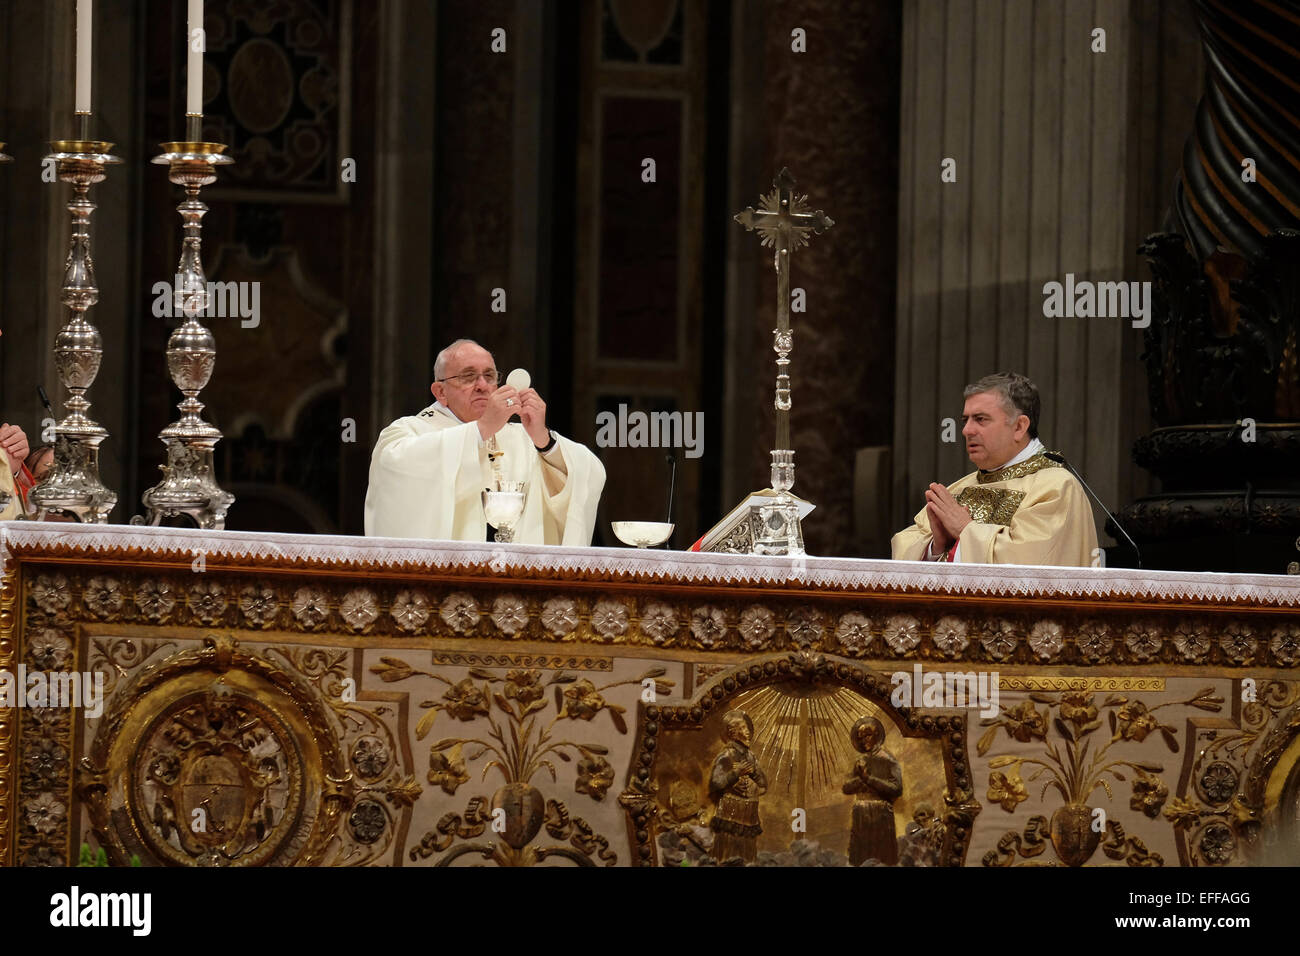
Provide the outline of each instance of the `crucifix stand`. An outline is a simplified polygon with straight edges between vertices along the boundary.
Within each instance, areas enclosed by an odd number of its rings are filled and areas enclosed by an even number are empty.
[[[741,518],[735,510],[701,540],[701,551],[733,551],[774,555],[799,555],[805,553],[800,521],[813,507],[790,493],[794,483],[794,453],[790,436],[791,389],[789,371],[794,336],[790,324],[790,254],[809,243],[810,234],[820,234],[835,223],[820,210],[807,211],[807,196],[793,193],[794,179],[785,167],[774,180],[772,191],[762,196],[759,209],[748,207],[733,218],[749,231],[759,231],[762,246],[774,249],[774,265],[777,275],[777,326],[773,331],[778,370],[774,403],[776,418],[776,446],[771,453],[771,488],[750,496],[743,527],[732,517]]]

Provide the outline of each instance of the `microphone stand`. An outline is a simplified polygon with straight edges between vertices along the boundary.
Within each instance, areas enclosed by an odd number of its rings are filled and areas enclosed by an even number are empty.
[[[1142,568],[1140,552],[1135,542],[1099,497],[1091,488],[1076,469],[1068,462],[1064,456],[1054,452],[1044,451],[1043,456],[1048,459],[1063,465],[1080,483],[1091,497],[1101,508],[1109,520],[1116,528],[1134,551],[1138,569]]]

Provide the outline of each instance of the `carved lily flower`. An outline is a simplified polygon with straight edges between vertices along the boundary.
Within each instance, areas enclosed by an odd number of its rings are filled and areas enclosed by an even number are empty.
[[[1027,742],[1033,738],[1044,739],[1047,731],[1046,714],[1037,710],[1032,701],[1026,700],[1008,712],[1004,722],[1008,733],[1014,739],[1021,742]]]
[[[588,680],[583,679],[564,690],[564,705],[563,716],[589,721],[593,719],[600,710],[607,706],[601,694],[597,692],[594,685]]]
[[[1013,772],[1010,776],[1000,771],[996,771],[990,774],[987,798],[990,802],[1000,804],[1005,811],[1012,812],[1019,803],[1027,799],[1028,795],[1024,782],[1019,775]]]
[[[462,721],[470,721],[479,716],[489,714],[488,695],[486,689],[477,687],[471,678],[465,678],[447,690],[443,696],[444,704],[443,709],[453,717]]]
[[[1115,739],[1122,739],[1143,742],[1150,732],[1159,727],[1159,722],[1148,710],[1145,704],[1139,700],[1132,700],[1125,703],[1117,713],[1118,725]]]
[[[543,697],[545,693],[541,685],[539,672],[535,670],[514,669],[507,672],[504,694],[507,699],[516,699],[525,707]]]
[[[1076,692],[1067,692],[1062,697],[1060,707],[1060,715],[1063,720],[1074,725],[1078,730],[1091,729],[1098,725],[1098,709],[1092,701],[1094,696],[1090,693]]]
[[[429,783],[439,787],[449,795],[454,795],[458,788],[470,779],[461,756],[462,744],[456,744],[448,752],[430,751],[430,769],[427,776]]]

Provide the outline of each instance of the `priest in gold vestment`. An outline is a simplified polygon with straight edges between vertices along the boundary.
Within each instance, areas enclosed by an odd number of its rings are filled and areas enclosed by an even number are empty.
[[[933,482],[925,494],[926,502],[911,526],[892,537],[893,559],[962,562],[966,563],[1083,566],[1098,565],[1100,553],[1091,508],[1082,486],[1065,467],[1047,457],[1036,432],[1041,406],[1037,389],[1027,378],[1014,372],[989,375],[966,388],[962,431],[970,459],[980,469],[947,486]]]

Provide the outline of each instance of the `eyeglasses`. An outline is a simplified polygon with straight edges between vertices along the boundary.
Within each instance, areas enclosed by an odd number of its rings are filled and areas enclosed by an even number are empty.
[[[466,371],[456,375],[436,380],[440,382],[452,382],[461,387],[473,387],[479,378],[482,377],[490,387],[496,386],[499,379],[499,373],[494,369],[481,372]]]

